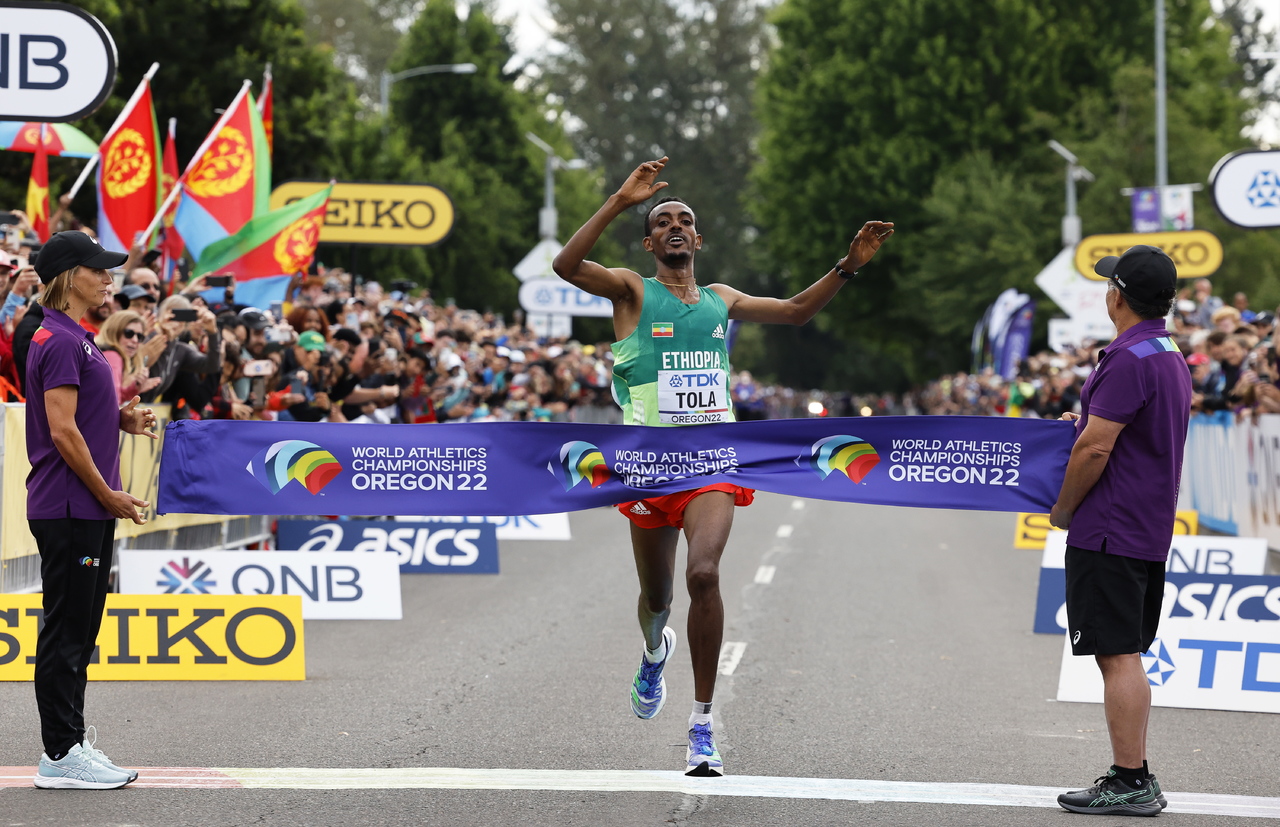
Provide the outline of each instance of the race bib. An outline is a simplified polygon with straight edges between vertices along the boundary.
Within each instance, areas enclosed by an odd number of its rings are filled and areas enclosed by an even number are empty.
[[[731,422],[727,371],[720,369],[700,370],[659,370],[657,383],[658,393],[659,420],[663,424],[684,425]]]

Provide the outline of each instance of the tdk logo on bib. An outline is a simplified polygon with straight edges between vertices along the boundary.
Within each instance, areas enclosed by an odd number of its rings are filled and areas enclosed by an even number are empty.
[[[668,380],[669,386],[673,388],[723,388],[722,380],[724,375],[722,371],[711,371],[709,372],[681,373],[673,373]]]

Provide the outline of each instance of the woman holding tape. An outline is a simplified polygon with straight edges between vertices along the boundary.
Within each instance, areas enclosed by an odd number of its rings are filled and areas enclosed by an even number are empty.
[[[157,420],[150,409],[138,408],[138,396],[120,406],[110,365],[78,322],[90,307],[98,307],[110,299],[114,283],[108,269],[124,264],[127,254],[107,251],[87,233],[72,231],[55,234],[37,255],[36,270],[45,287],[40,299],[45,319],[33,336],[27,359],[26,390],[26,436],[29,461],[27,517],[41,557],[44,621],[36,649],[35,690],[45,751],[34,779],[35,786],[47,789],[114,789],[137,779],[137,773],[117,767],[86,738],[83,712],[87,675],[105,605],[117,517],[145,523],[137,508],[150,505],[120,489],[119,431],[157,438],[150,430]]]

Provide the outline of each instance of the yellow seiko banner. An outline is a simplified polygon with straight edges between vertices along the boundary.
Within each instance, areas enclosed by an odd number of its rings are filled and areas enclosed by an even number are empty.
[[[444,191],[432,185],[347,182],[338,182],[328,200],[324,224],[321,229],[320,242],[378,245],[400,245],[429,246],[443,241],[451,231],[455,218],[453,203]],[[325,188],[329,182],[290,181],[280,185],[270,195],[269,208],[276,210]]]
[[[1018,513],[1015,525],[1014,547],[1020,549],[1044,549],[1048,532],[1052,530],[1048,514]],[[1176,514],[1173,535],[1198,535],[1198,510],[1178,510]]]
[[[171,417],[170,405],[154,404],[149,406],[156,413],[158,440],[121,433],[121,475],[122,489],[152,504],[143,511],[148,523],[140,526],[130,521],[117,521],[115,535],[118,539],[196,525],[222,522],[228,517],[220,515],[190,514],[168,514],[158,517],[155,512],[160,456],[164,440],[164,428]],[[26,477],[30,471],[25,438],[25,404],[9,404],[4,406],[4,424],[3,496],[0,500],[3,518],[0,522],[0,559],[12,559],[38,553],[34,538],[30,533],[26,518]]]
[[[1220,240],[1212,233],[1205,230],[1187,230],[1147,233],[1124,233],[1095,235],[1084,238],[1076,247],[1075,264],[1078,271],[1088,279],[1100,281],[1106,280],[1094,272],[1094,265],[1105,256],[1119,256],[1134,245],[1148,245],[1160,248],[1173,260],[1179,278],[1207,277],[1216,272],[1223,262],[1224,252]]]
[[[155,595],[109,594],[98,640],[98,650],[88,670],[89,680],[305,680],[305,652],[301,597],[296,595]],[[0,681],[33,681],[37,634],[43,615],[41,594],[0,594]]]

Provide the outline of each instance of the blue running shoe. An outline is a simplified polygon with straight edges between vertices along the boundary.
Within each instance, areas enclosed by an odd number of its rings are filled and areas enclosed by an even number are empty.
[[[58,761],[51,760],[47,754],[42,755],[33,783],[35,787],[43,789],[114,789],[125,786],[132,780],[127,773],[113,770],[97,762],[81,744],[77,744]]]
[[[122,768],[111,762],[104,752],[95,748],[97,737],[96,727],[90,725],[86,730],[85,737],[81,745],[91,758],[105,767],[115,772],[122,773],[129,776],[130,784],[139,777],[136,770]]]
[[[700,777],[720,777],[724,775],[722,759],[715,744],[710,725],[696,724],[689,730],[689,746],[687,752],[687,764],[686,775]]]
[[[662,709],[666,699],[664,669],[672,656],[676,643],[676,633],[669,627],[665,627],[663,633],[666,649],[666,654],[663,660],[657,663],[650,663],[644,656],[633,680],[630,696],[632,710],[637,717],[644,719],[654,718]]]

